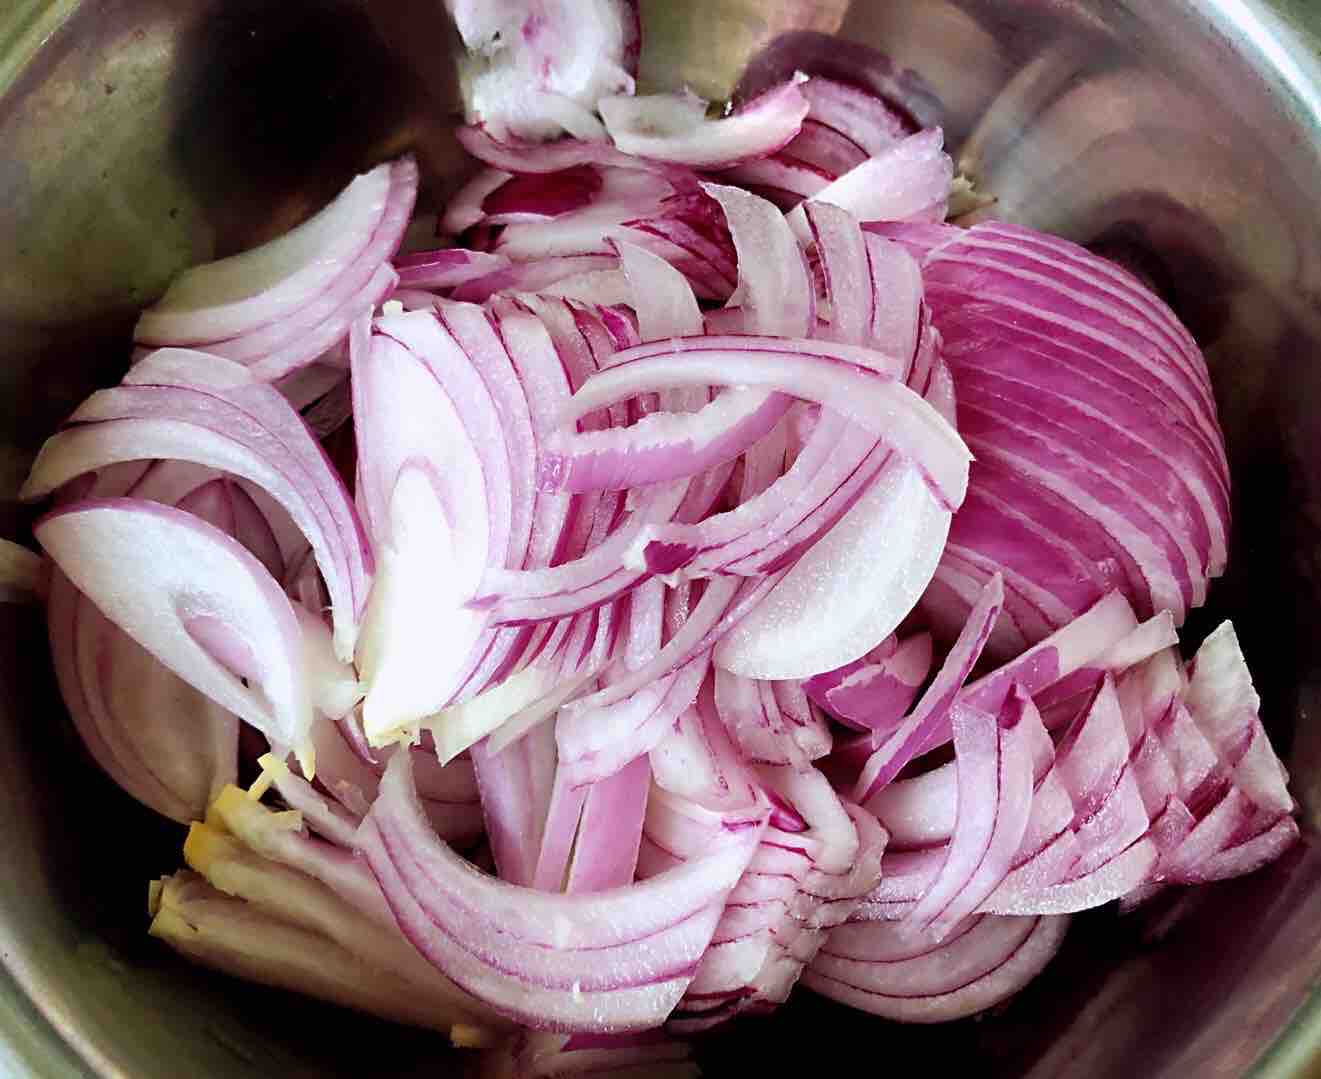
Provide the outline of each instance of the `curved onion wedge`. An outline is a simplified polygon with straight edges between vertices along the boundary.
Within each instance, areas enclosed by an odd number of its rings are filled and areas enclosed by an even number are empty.
[[[772,592],[716,645],[715,663],[745,677],[777,679],[803,678],[853,662],[890,634],[920,599],[938,563],[951,515],[937,504],[916,468],[895,457],[842,519],[801,557]]]
[[[355,355],[353,375],[358,403],[361,490],[379,559],[377,578],[363,622],[357,657],[366,692],[363,717],[367,738],[379,745],[416,731],[425,717],[442,709],[460,686],[470,653],[486,625],[486,615],[466,608],[487,561],[490,530],[480,460],[452,400],[422,360],[391,338],[373,337],[368,358]]]
[[[345,660],[352,655],[357,626],[370,586],[373,559],[348,492],[301,419],[275,388],[256,382],[242,365],[193,351],[166,348],[139,363],[129,374],[125,385],[93,394],[70,418],[70,426],[45,442],[20,495],[33,500],[49,494],[76,477],[120,462],[169,457],[227,471],[254,484],[282,506],[311,544],[331,597],[337,655]]]
[[[861,221],[892,221],[943,222],[953,173],[952,161],[943,151],[943,134],[937,127],[911,135],[857,166],[812,196],[812,201],[829,203],[851,212]],[[801,204],[786,215],[790,225],[801,239],[809,238],[810,232],[805,215],[806,204]]]
[[[724,117],[712,120],[705,118],[706,102],[690,94],[662,94],[643,96],[609,96],[596,103],[611,139],[618,149],[636,156],[679,163],[705,169],[726,167],[774,153],[797,135],[810,106],[797,84],[790,81],[761,95]]]
[[[931,405],[894,378],[883,375],[874,366],[876,353],[817,341],[781,348],[754,338],[721,338],[721,347],[713,347],[704,339],[677,339],[660,346],[654,343],[618,352],[611,367],[594,376],[576,395],[560,422],[566,425],[605,406],[644,393],[702,385],[726,385],[775,390],[820,404],[845,416],[912,460],[944,508],[953,510],[962,502],[971,455],[957,433]]]
[[[296,228],[259,247],[228,258],[194,267],[178,277],[157,304],[143,313],[135,329],[135,339],[144,344],[183,344],[222,340],[273,322],[320,294],[365,251],[386,210],[390,192],[392,165],[386,163],[354,179],[328,206]]]
[[[1058,950],[1069,923],[1068,917],[1014,918],[983,916],[968,930],[917,956],[893,959],[851,958],[876,953],[913,951],[922,946],[894,939],[907,932],[890,923],[874,922],[844,927],[833,934],[829,947],[804,975],[802,984],[827,997],[877,1015],[906,1022],[943,1022],[977,1013],[1011,996],[1039,973]]]
[[[110,620],[196,689],[263,732],[277,748],[305,752],[314,715],[300,631],[292,606],[263,566],[235,541],[191,514],[135,498],[79,501],[53,510],[34,527],[35,535],[62,571]]]
[[[658,1025],[677,1002],[712,934],[726,895],[746,866],[761,830],[749,829],[712,848],[706,856],[642,883],[603,892],[569,896],[540,893],[485,877],[432,836],[412,786],[408,758],[398,753],[386,771],[379,798],[360,831],[360,844],[406,936],[439,968],[474,996],[505,1014],[561,1030],[632,1030]]]

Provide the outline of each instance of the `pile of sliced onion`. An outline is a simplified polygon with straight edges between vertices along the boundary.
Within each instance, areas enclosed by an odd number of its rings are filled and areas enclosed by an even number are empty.
[[[1226,564],[1229,493],[1223,445],[1201,353],[1169,309],[1127,273],[1073,245],[1017,226],[944,224],[953,171],[938,128],[915,129],[904,109],[843,81],[796,76],[716,117],[692,95],[631,96],[638,30],[632,6],[601,0],[581,12],[564,4],[450,4],[465,40],[486,50],[472,70],[474,123],[458,136],[480,165],[441,213],[442,246],[399,254],[419,180],[407,157],[364,173],[318,216],[263,247],[186,271],[138,322],[136,361],[119,386],[94,393],[40,451],[24,495],[52,502],[33,530],[45,558],[10,543],[0,555],[8,597],[46,599],[55,673],[89,755],[130,795],[191,828],[186,872],[153,887],[153,932],[187,956],[229,972],[448,1033],[456,1045],[487,1048],[493,1076],[691,1070],[682,1036],[782,1004],[796,986],[902,1022],[956,1019],[1002,1003],[1047,966],[1074,913],[1259,869],[1297,839],[1294,808],[1233,628],[1226,622],[1184,663],[1175,631]]]

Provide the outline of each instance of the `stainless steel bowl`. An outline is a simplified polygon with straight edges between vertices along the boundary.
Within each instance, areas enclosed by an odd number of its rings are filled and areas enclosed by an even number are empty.
[[[1205,890],[1161,940],[1159,912],[1125,919],[1103,912],[1080,920],[1059,962],[999,1015],[942,1028],[896,1028],[804,997],[770,1022],[743,1026],[709,1045],[708,1074],[778,1074],[842,1051],[882,1067],[891,1053],[918,1052],[986,1076],[1301,1076],[1321,1041],[1321,998],[1308,996],[1321,971],[1321,859],[1313,839],[1321,806],[1321,543],[1321,213],[1321,67],[1316,62],[1317,0],[661,0],[641,0],[647,35],[644,81],[722,96],[736,85],[749,59],[782,34],[814,32],[879,47],[925,82],[955,150],[1003,215],[1093,244],[1143,270],[1197,333],[1211,362],[1234,471],[1236,524],[1231,572],[1188,626],[1194,636],[1228,614],[1238,623],[1278,745],[1285,749],[1310,839],[1279,864],[1253,877]],[[443,194],[463,166],[449,132],[455,113],[452,38],[436,0],[7,0],[0,13],[0,533],[20,536],[28,523],[13,497],[39,441],[91,387],[117,377],[134,313],[181,267],[272,235],[307,213],[357,169],[409,146],[418,149],[433,195]],[[144,936],[146,880],[178,865],[178,830],[154,821],[84,764],[53,689],[38,615],[0,609],[0,864],[0,1072],[17,1075],[163,1077],[445,1074],[455,1068],[434,1041],[186,969]]]

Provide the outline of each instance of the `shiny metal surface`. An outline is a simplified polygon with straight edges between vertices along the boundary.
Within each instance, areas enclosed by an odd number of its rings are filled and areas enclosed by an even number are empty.
[[[643,80],[721,96],[737,85],[750,58],[777,36],[806,31],[874,45],[920,78],[962,164],[997,201],[995,213],[1089,242],[1143,270],[1167,295],[1208,350],[1236,481],[1235,558],[1188,631],[1195,636],[1228,614],[1237,622],[1312,837],[1321,815],[1321,227],[1320,6],[1313,0],[688,0],[641,0],[648,37]],[[183,265],[262,239],[304,215],[356,169],[410,145],[418,149],[435,195],[454,182],[461,160],[447,132],[455,109],[449,34],[436,0],[8,0],[0,15],[0,532],[20,536],[27,521],[12,498],[38,442],[89,388],[118,374],[133,313]],[[134,807],[83,765],[52,690],[39,617],[0,608],[0,761],[0,959],[11,975],[0,981],[0,1069],[6,1074],[165,1077],[447,1074],[453,1067],[432,1041],[183,969],[145,937],[145,880],[177,866],[178,833]],[[1000,1015],[943,1029],[896,1028],[804,998],[768,1024],[752,1024],[711,1044],[707,1074],[779,1074],[828,1045],[856,1053],[939,1052],[950,1072],[967,1065],[983,1076],[1303,1076],[1321,1041],[1321,1003],[1305,1001],[1321,970],[1321,855],[1312,839],[1282,863],[1254,877],[1205,891],[1158,943],[1159,911],[1125,921],[1105,912],[1080,921],[1060,962]]]

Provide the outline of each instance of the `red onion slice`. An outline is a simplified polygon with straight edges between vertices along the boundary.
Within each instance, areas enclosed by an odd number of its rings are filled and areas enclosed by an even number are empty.
[[[633,306],[638,318],[641,341],[650,341],[668,337],[701,335],[703,328],[701,311],[686,279],[664,259],[632,243],[617,239],[614,245],[619,255],[621,267],[626,275],[633,294]]]
[[[803,973],[802,983],[817,993],[876,1015],[906,1022],[940,1022],[972,1015],[1002,1001],[1035,977],[1058,950],[1068,925],[1068,918],[1044,918],[1032,919],[980,919],[976,928],[950,941],[945,947],[962,952],[976,952],[978,962],[965,961],[965,982],[956,977],[939,981],[946,960],[940,950],[910,959],[876,963],[832,960],[833,974],[820,971],[814,966]],[[889,935],[894,931],[883,921],[837,929],[842,936],[841,947],[858,947],[854,942]],[[906,993],[902,986],[916,982],[917,977],[930,978],[926,993]],[[849,963],[847,975],[838,967],[838,963]]]
[[[588,788],[566,886],[567,893],[598,892],[631,884],[635,876],[652,769],[646,756],[641,756],[612,776],[593,784]]]
[[[379,561],[378,575],[364,620],[356,658],[367,690],[363,722],[371,742],[379,745],[417,728],[423,718],[443,707],[459,687],[468,655],[485,627],[484,616],[466,607],[488,558],[489,516],[479,457],[449,395],[424,363],[392,339],[373,337],[369,359],[352,372],[359,401],[357,430],[362,480],[361,492]]]
[[[482,122],[498,133],[538,139],[552,138],[564,130],[581,137],[595,137],[602,129],[592,110],[602,95],[632,92],[640,30],[636,5],[618,0],[593,0],[576,7],[540,2],[476,5],[464,0],[447,2],[469,51],[460,58],[460,81],[468,118]]]
[[[365,253],[388,208],[398,171],[416,168],[410,160],[380,166],[355,178],[330,204],[298,227],[255,249],[222,260],[195,267],[177,277],[160,301],[142,315],[135,329],[135,340],[147,345],[188,344],[227,339],[277,321],[325,290]]]
[[[474,1028],[474,1013],[452,999],[459,995],[452,990],[447,998],[426,990],[392,970],[383,970],[379,952],[365,960],[335,940],[329,940],[319,926],[310,928],[266,912],[256,904],[228,896],[192,873],[182,872],[156,883],[150,933],[186,958],[241,979],[299,993],[395,1021],[444,1032],[463,1027]],[[288,881],[281,879],[264,893],[277,895]]]
[[[696,1066],[691,1060],[692,1050],[688,1044],[668,1038],[659,1031],[635,1035],[563,1035],[544,1032],[520,1031],[499,1048],[485,1051],[483,1069],[491,1075],[526,1076],[533,1079],[578,1075],[616,1076],[620,1079],[643,1075],[657,1079],[696,1079]]]
[[[436,250],[416,252],[396,257],[393,262],[400,288],[434,290],[454,287],[467,281],[509,267],[510,261],[505,256],[458,248],[445,248]]]
[[[691,95],[610,96],[596,102],[611,138],[618,149],[638,157],[682,163],[696,168],[717,169],[776,152],[797,135],[810,106],[796,83],[790,82],[763,93],[720,119],[706,120],[706,102]]]
[[[940,731],[947,722],[952,729],[951,713],[964,683],[980,656],[1003,601],[1002,583],[997,575],[985,588],[955,644],[935,678],[907,719],[889,735],[885,742],[868,760],[854,787],[855,800],[863,804],[895,777],[908,762],[934,744],[943,744],[934,738],[933,732]],[[999,701],[991,701],[982,696],[967,695],[961,703],[970,708],[985,712],[988,704],[998,709]]]
[[[892,635],[865,656],[851,663],[805,680],[803,686],[810,697],[839,721],[855,729],[885,734],[901,721],[929,674],[932,660],[932,639],[928,633],[917,633],[898,643]]]
[[[1189,681],[1186,699],[1187,707],[1195,722],[1223,758],[1248,724],[1255,733],[1258,728],[1259,698],[1255,690],[1232,624],[1226,621],[1203,642],[1189,666]],[[1287,776],[1281,763],[1269,749],[1269,742],[1264,738],[1252,737],[1247,751],[1235,767],[1234,780],[1254,802],[1263,808],[1285,814],[1293,812],[1294,803],[1286,788]]]
[[[243,367],[205,354],[167,349],[138,364],[127,377],[135,383],[92,395],[70,418],[71,426],[46,442],[24,487],[23,497],[33,499],[46,495],[78,475],[118,462],[167,457],[225,470],[261,488],[285,509],[312,546],[332,599],[336,652],[342,659],[351,655],[373,568],[362,527],[342,483],[302,421],[275,389],[254,382]]]
[[[812,200],[832,204],[850,212],[861,221],[896,221],[939,222],[944,220],[953,170],[952,162],[943,150],[943,133],[938,127],[906,137],[860,164],[812,196]],[[806,206],[800,205],[787,215],[788,223],[802,239],[810,235],[804,214]]]
[[[645,353],[657,345],[646,345],[617,354],[615,364],[595,377],[577,395],[561,422],[566,424],[608,405],[642,393],[700,385],[735,385],[773,390],[818,403],[845,416],[913,461],[943,507],[954,507],[962,501],[969,453],[952,428],[929,404],[898,382],[840,356],[844,346],[811,345],[811,351],[795,352],[761,346],[759,338],[732,339],[730,348],[696,339],[669,342],[672,352],[655,354]],[[856,359],[867,363],[866,350]]]
[[[429,835],[412,790],[406,760],[398,756],[387,771],[380,796],[361,832],[363,850],[403,929],[424,954],[469,992],[515,1018],[549,1028],[611,1031],[656,1026],[680,996],[716,922],[723,899],[747,861],[759,832],[729,840],[704,858],[643,883],[600,893],[566,896],[536,892],[483,877]],[[555,959],[553,971],[543,959]]]
[[[120,628],[196,689],[262,731],[278,748],[306,753],[313,715],[299,626],[288,600],[256,559],[229,537],[191,515],[155,503],[132,499],[107,499],[72,503],[53,510],[37,524],[35,534],[58,566]],[[124,591],[124,579],[137,582],[131,594]]]
[[[896,458],[888,463],[848,512],[797,560],[774,590],[718,643],[714,658],[718,665],[751,678],[805,678],[855,660],[891,633],[916,604],[936,567],[950,517],[936,502],[916,467]]]
[[[236,776],[238,734],[237,719],[181,680],[110,622],[58,570],[52,575],[48,608],[48,623],[55,674],[75,727],[93,758],[122,789],[147,806],[181,824],[201,817],[217,791]]]
[[[492,752],[484,741],[476,743],[471,751],[490,847],[501,879],[523,886],[533,886],[543,831],[551,804],[555,770],[553,725],[544,724],[523,739],[499,753]]]
[[[1124,570],[1117,580],[1143,614],[1170,605],[1178,621],[1189,602],[1198,602],[1209,579],[1223,568],[1228,519],[1228,478],[1204,361],[1168,309],[1130,276],[1073,245],[1014,226],[987,224],[918,241],[927,246],[923,275],[935,320],[945,339],[945,352],[969,406],[963,426],[987,467],[975,470],[974,493],[986,486],[1031,519],[1037,536],[1013,547],[999,541],[992,521],[981,528],[954,522],[953,541],[1031,577],[1074,610],[1091,601],[1075,570],[1036,561],[1036,553],[1067,539],[1089,561],[1114,557]],[[1092,448],[1086,456],[1094,463],[1100,445],[1113,467],[1092,468],[1111,485],[1088,505],[1106,511],[1110,539],[1059,488],[1058,473],[1074,466],[1058,452],[1064,440]],[[1023,413],[1017,418],[1017,450],[1008,450],[1000,403],[1020,398],[1038,419]],[[1021,434],[1038,428],[1057,436],[1028,450]]]

